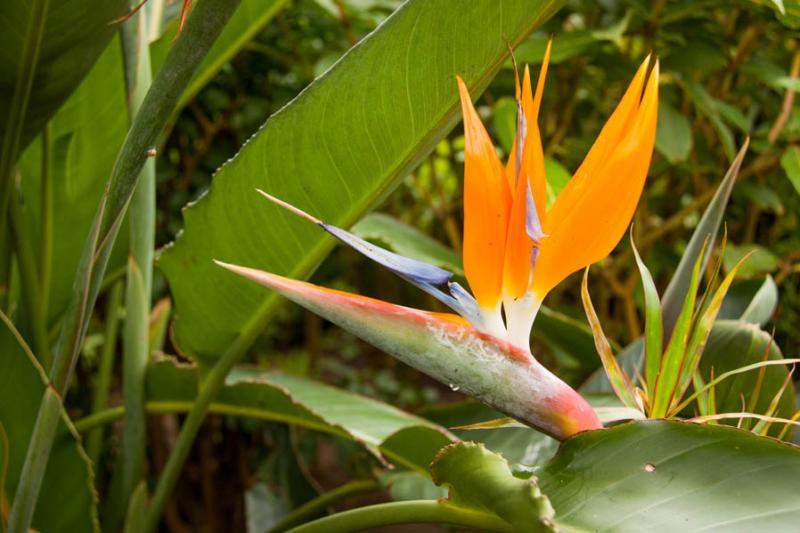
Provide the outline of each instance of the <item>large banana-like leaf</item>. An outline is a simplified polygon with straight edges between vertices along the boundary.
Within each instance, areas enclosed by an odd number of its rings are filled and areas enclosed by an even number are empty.
[[[800,448],[725,426],[705,426],[684,422],[654,420],[628,423],[608,430],[583,433],[565,442],[554,459],[536,473],[542,492],[546,494],[555,509],[555,523],[570,531],[725,531],[793,531],[800,520],[800,500],[798,490],[800,475]]]
[[[50,259],[49,310],[47,320],[51,324],[61,316],[67,307],[82,248],[117,154],[123,142],[128,126],[127,114],[119,111],[126,109],[125,88],[120,43],[114,39],[77,89],[51,120],[50,129],[51,154],[49,178],[52,207],[52,247]],[[39,238],[44,220],[41,198],[42,191],[41,168],[42,140],[38,137],[24,153],[20,162],[27,223],[37,253],[41,251]],[[123,232],[115,254],[110,260],[109,271],[124,265],[127,232]]]
[[[19,133],[20,152],[42,128],[88,72],[114,33],[115,27],[109,23],[125,12],[128,0],[108,0],[100,2],[88,0],[4,0],[0,14],[0,140],[17,133],[7,131],[9,120],[16,112],[22,112]]]
[[[253,290],[252,284],[228,274],[211,262],[213,258],[295,277],[308,275],[330,249],[332,240],[313,227],[269,204],[255,192],[256,186],[338,226],[349,226],[384,196],[424,157],[458,120],[458,102],[455,75],[459,73],[475,93],[483,89],[507,57],[509,44],[515,45],[563,4],[558,0],[478,0],[456,4],[448,0],[410,0],[287,107],[270,119],[233,160],[218,171],[208,195],[185,210],[185,229],[181,237],[161,255],[160,265],[168,278],[176,303],[175,341],[184,352],[210,364],[236,339],[245,344],[257,335],[276,307],[277,297]]]

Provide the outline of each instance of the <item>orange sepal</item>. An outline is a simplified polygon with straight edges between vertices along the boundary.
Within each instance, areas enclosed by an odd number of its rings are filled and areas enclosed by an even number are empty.
[[[541,244],[532,284],[533,292],[540,298],[570,274],[607,256],[620,240],[631,220],[643,188],[654,146],[657,114],[658,84],[658,62],[653,68],[644,95],[640,97],[649,61],[649,56],[640,68],[625,95],[610,118],[581,166],[554,203],[543,226],[544,233],[549,236]]]
[[[461,78],[457,77],[463,115],[465,143],[464,180],[464,224],[463,255],[464,271],[476,300],[482,308],[494,308],[499,301],[501,293],[506,234],[511,201],[511,196],[503,169],[492,142],[472,104],[468,90]]]

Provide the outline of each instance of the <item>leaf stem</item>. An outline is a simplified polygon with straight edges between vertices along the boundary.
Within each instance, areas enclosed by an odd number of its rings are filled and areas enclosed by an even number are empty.
[[[256,333],[256,329],[244,327],[244,331],[253,330],[250,335],[242,334],[237,338],[201,381],[199,392],[182,426],[174,447],[161,474],[146,514],[144,532],[148,533],[156,530],[162,512],[179,476],[197,434],[210,405],[222,387],[225,379],[230,370],[246,351]]]
[[[106,412],[117,341],[119,329],[119,310],[122,304],[123,284],[119,281],[112,288],[107,301],[104,340],[92,406],[92,416]],[[87,454],[94,465],[98,465],[102,444],[102,426],[98,425],[88,434],[86,448]]]
[[[510,524],[493,515],[479,511],[456,506],[440,500],[414,500],[388,503],[358,508],[319,519],[290,530],[291,533],[326,533],[332,531],[358,531],[393,525],[404,524],[437,523],[449,524],[480,531],[490,531],[509,532],[514,531]]]
[[[146,422],[144,381],[149,355],[149,324],[155,239],[155,212],[156,208],[155,185],[155,157],[148,157],[142,168],[131,202],[129,217],[129,257],[126,282],[126,309],[123,350],[123,397],[125,410],[121,460],[122,480],[121,501],[127,502],[138,484],[143,480],[146,457]],[[121,37],[130,122],[134,122],[152,82],[146,17],[139,10],[121,25]],[[130,9],[135,9],[138,0],[130,2]]]
[[[41,295],[41,287],[30,237],[25,221],[20,195],[15,192],[10,198],[9,207],[9,213],[14,244],[22,289],[22,294],[29,319],[34,351],[38,360],[45,369],[49,369],[52,363],[52,356],[45,322],[46,318],[42,316]]]
[[[239,0],[200,0],[190,16],[181,39],[174,44],[148,93],[119,153],[82,254],[78,268],[68,312],[62,325],[50,375],[50,384],[42,400],[22,469],[17,494],[10,513],[9,528],[10,533],[22,533],[28,531],[51,450],[61,407],[61,399],[65,393],[80,352],[113,245],[149,151],[156,145],[158,137],[182,93],[205,55],[239,4]],[[5,179],[5,167],[0,166],[0,179]],[[47,0],[37,0],[35,4],[46,4]]]
[[[380,488],[380,484],[375,479],[364,479],[351,481],[333,490],[329,491],[293,510],[285,516],[269,530],[269,533],[280,533],[302,523],[307,519],[320,513],[332,505],[349,497],[359,494],[371,492]]]

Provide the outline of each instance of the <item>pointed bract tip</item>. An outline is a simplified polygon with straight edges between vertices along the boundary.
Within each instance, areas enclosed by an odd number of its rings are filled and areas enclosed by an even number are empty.
[[[294,206],[260,189],[256,188],[256,191],[275,204],[291,212],[296,215],[317,225],[321,225],[322,221],[297,207]]]

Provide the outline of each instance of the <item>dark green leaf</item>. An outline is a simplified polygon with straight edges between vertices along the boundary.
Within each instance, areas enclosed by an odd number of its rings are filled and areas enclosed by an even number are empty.
[[[656,420],[622,424],[612,429],[582,433],[564,443],[556,457],[545,467],[537,472],[543,492],[548,495],[556,511],[556,523],[566,529],[598,531],[789,531],[794,529],[800,517],[800,501],[797,497],[797,481],[800,477],[800,449],[729,427],[700,425],[682,422]]]
[[[4,0],[0,16],[0,134],[0,139],[6,139],[8,122],[13,107],[27,100],[27,109],[23,111],[23,118],[19,149],[23,150],[83,79],[112,37],[116,28],[109,23],[126,12],[127,0],[112,0],[100,2],[85,0],[68,0],[46,2],[42,0]],[[31,86],[21,88],[24,100],[14,101],[15,86],[24,81],[19,75],[28,70],[34,74]],[[24,53],[26,49],[35,50],[35,55],[29,56]],[[24,63],[34,57],[35,63]],[[35,20],[30,20],[35,12]]]

